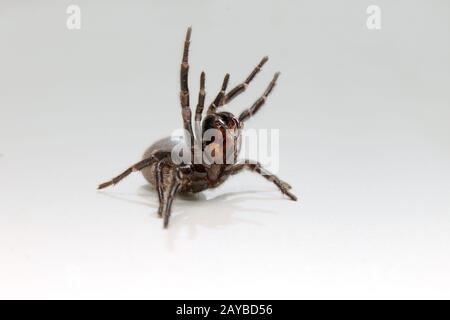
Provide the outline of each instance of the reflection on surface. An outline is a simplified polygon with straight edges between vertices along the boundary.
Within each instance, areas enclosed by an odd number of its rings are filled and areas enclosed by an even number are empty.
[[[275,214],[275,207],[272,209],[261,209],[260,207],[253,209],[250,204],[246,206],[243,204],[255,201],[273,201],[279,199],[281,195],[277,197],[278,191],[252,190],[244,191],[228,192],[221,194],[208,197],[207,193],[189,194],[178,194],[174,200],[169,228],[166,230],[162,230],[162,221],[157,217],[158,201],[157,195],[155,190],[152,186],[147,184],[138,188],[137,195],[140,199],[136,201],[136,194],[115,192],[98,192],[101,194],[114,199],[150,207],[152,212],[151,216],[161,224],[161,231],[167,234],[169,250],[174,248],[174,241],[182,230],[187,229],[190,239],[194,240],[196,238],[197,228],[202,227],[213,229],[217,229],[242,223],[260,226],[263,225],[258,219],[258,214],[264,213]],[[248,212],[255,213],[255,218],[250,220],[239,217],[239,213],[243,213]]]

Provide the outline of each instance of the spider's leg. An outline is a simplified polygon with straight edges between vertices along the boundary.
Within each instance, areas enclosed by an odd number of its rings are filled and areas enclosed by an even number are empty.
[[[263,65],[268,61],[268,57],[266,55],[253,70],[243,83],[241,83],[236,86],[227,93],[219,106],[226,104],[243,92],[245,91],[249,84],[255,77],[260,71]]]
[[[149,166],[153,163],[159,159],[154,155],[151,156],[151,157],[144,159],[128,168],[120,174],[109,181],[103,183],[98,186],[98,189],[102,189],[116,184],[126,177],[134,171],[139,171]]]
[[[205,73],[203,72],[201,73],[200,82],[200,87],[198,99],[198,103],[196,109],[195,119],[196,127],[196,134],[198,134],[198,133],[202,119],[202,114],[204,107],[205,98],[206,94],[205,87]]]
[[[263,176],[267,180],[272,182],[279,188],[282,193],[286,195],[292,200],[297,201],[297,197],[288,190],[292,187],[289,184],[283,181],[262,167],[260,163],[256,162],[253,162],[249,160],[244,160],[243,162],[236,164],[231,167],[228,172],[232,175],[236,174],[240,172],[245,169],[255,172]]]
[[[263,95],[249,108],[245,110],[241,113],[239,117],[239,121],[245,121],[256,113],[266,101],[268,96],[272,91],[275,86],[280,73],[278,71],[274,76],[272,80],[266,89]]]
[[[162,216],[164,220],[163,224],[164,228],[168,227],[171,211],[172,204],[174,197],[180,186],[180,182],[178,176],[176,168],[170,167],[169,174],[164,177],[162,192],[162,200],[160,203],[160,211]]]
[[[194,137],[192,129],[191,117],[192,117],[190,106],[189,97],[188,79],[189,65],[188,60],[190,40],[191,34],[191,27],[189,27],[187,31],[184,46],[182,61],[180,69],[180,101],[182,110],[182,114],[184,129],[189,135],[188,140],[189,138],[191,149],[191,161],[194,154]]]
[[[202,131],[201,127],[202,115],[203,112],[206,93],[205,88],[205,73],[203,72],[201,73],[200,82],[200,87],[198,99],[198,103],[196,108],[195,119],[195,134],[196,140],[195,138],[196,147],[201,150],[198,150],[200,154],[201,157],[202,135]],[[193,163],[197,163],[199,162],[195,162]]]
[[[163,160],[158,162],[155,166],[154,170],[154,174],[156,183],[156,189],[158,194],[159,202],[158,217],[162,218],[162,213],[163,193],[163,174],[162,170],[164,161]]]
[[[207,114],[215,113],[217,108],[221,105],[223,104],[223,100],[225,96],[225,92],[227,88],[229,79],[229,74],[227,73],[224,78],[222,85],[221,91],[219,92],[214,100],[209,106],[207,112]]]
[[[168,228],[171,212],[172,205],[174,198],[174,197],[180,186],[180,184],[176,183],[168,190],[168,197],[166,203],[166,208],[164,213],[163,214],[164,218],[164,222],[163,224],[164,228]]]

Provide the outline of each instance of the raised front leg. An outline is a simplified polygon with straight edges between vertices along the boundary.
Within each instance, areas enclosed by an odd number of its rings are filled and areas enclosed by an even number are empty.
[[[214,100],[209,106],[207,112],[207,114],[211,114],[216,112],[217,108],[221,105],[223,105],[223,101],[228,84],[230,75],[227,73],[224,78],[221,89]]]
[[[274,76],[272,80],[269,84],[262,96],[257,100],[254,103],[251,107],[245,110],[241,113],[239,117],[239,121],[243,122],[247,120],[255,114],[265,103],[267,99],[267,98],[272,91],[276,84],[276,82],[280,74],[278,71]]]
[[[182,114],[184,129],[188,132],[189,136],[185,138],[189,140],[191,151],[191,161],[193,161],[194,151],[194,137],[193,133],[191,120],[192,114],[190,107],[189,91],[188,84],[188,79],[189,65],[188,61],[189,51],[191,32],[191,27],[189,27],[187,31],[184,46],[182,61],[180,68],[180,102],[182,110]]]
[[[205,74],[206,73],[202,72],[200,78],[200,86],[198,98],[198,103],[196,108],[195,121],[195,126],[196,130],[195,134],[197,139],[201,140],[201,127],[202,115],[204,107],[206,93],[205,88]]]
[[[261,70],[264,64],[268,61],[268,57],[266,56],[262,58],[262,59],[259,63],[252,71],[245,81],[239,84],[228,92],[222,100],[219,106],[226,104],[243,92],[244,92],[250,83]]]
[[[200,86],[198,98],[198,103],[196,108],[195,119],[195,150],[198,151],[194,153],[195,159],[191,159],[197,164],[202,162],[202,130],[201,125],[202,119],[202,115],[204,107],[206,94],[205,87],[205,74],[206,73],[202,72],[200,78]]]
[[[245,160],[240,163],[236,164],[232,166],[228,169],[228,173],[232,175],[239,173],[245,169],[255,172],[261,175],[266,179],[274,183],[279,189],[282,193],[286,195],[292,200],[297,201],[297,197],[288,190],[292,187],[287,183],[278,178],[276,175],[274,175],[267,170],[262,167],[260,163],[256,162],[256,163],[249,160]]]

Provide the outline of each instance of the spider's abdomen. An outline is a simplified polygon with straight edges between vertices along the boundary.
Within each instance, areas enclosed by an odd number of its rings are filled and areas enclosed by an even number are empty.
[[[172,162],[171,157],[173,148],[184,141],[182,137],[168,137],[157,141],[148,148],[144,153],[143,158],[148,158],[157,153],[162,157],[167,159],[162,167],[163,183],[168,180],[170,180],[170,176],[177,167],[178,165]],[[200,192],[211,187],[207,175],[202,165],[194,165],[192,172],[183,176],[181,185],[178,192]],[[156,186],[156,170],[157,163],[145,168],[141,171],[145,179],[154,186]]]

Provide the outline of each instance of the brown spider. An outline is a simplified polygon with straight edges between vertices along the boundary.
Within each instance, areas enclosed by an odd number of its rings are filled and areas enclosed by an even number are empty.
[[[159,199],[158,216],[164,218],[164,228],[168,227],[172,203],[174,196],[177,192],[198,192],[221,185],[231,175],[237,174],[245,169],[256,172],[275,184],[283,194],[296,201],[296,196],[289,191],[291,186],[266,170],[257,162],[246,160],[235,162],[240,149],[240,136],[243,123],[252,116],[260,109],[275,86],[279,73],[276,73],[264,93],[252,106],[241,113],[238,118],[228,112],[216,112],[218,108],[222,107],[245,90],[269,58],[264,57],[244,81],[226,93],[229,77],[227,73],[224,79],[221,90],[207,109],[207,116],[202,120],[205,98],[205,73],[201,72],[200,83],[200,90],[195,115],[195,137],[192,128],[191,111],[189,102],[188,73],[189,68],[188,59],[191,32],[191,28],[188,28],[186,35],[180,73],[180,80],[181,84],[180,99],[184,128],[187,133],[181,142],[188,146],[191,153],[191,159],[198,159],[195,152],[196,146],[203,151],[212,149],[213,153],[225,156],[230,149],[234,158],[234,162],[224,161],[220,163],[207,163],[201,158],[200,162],[194,161],[184,162],[174,161],[172,151],[180,141],[169,137],[159,140],[148,148],[144,154],[143,160],[135,164],[110,181],[100,184],[97,189],[102,189],[117,183],[134,171],[141,171],[148,182],[155,186]],[[211,129],[218,130],[224,137],[222,144],[215,140],[207,142],[203,141],[202,134]]]

